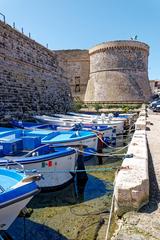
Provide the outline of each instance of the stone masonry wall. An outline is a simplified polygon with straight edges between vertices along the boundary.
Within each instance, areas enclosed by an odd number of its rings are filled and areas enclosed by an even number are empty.
[[[87,83],[88,83],[90,67],[89,58],[89,54],[88,50],[80,50],[76,49],[78,50],[64,50],[56,51],[61,67],[64,69],[65,73],[66,76],[69,82],[71,88],[72,96],[77,100],[84,100],[84,96],[86,91]]]
[[[148,60],[149,48],[146,44],[136,41],[114,41],[98,45],[89,51],[90,55],[90,79],[89,79],[85,97],[86,102],[92,101],[107,102],[143,102],[148,100],[151,94],[148,77]]]
[[[3,23],[0,20],[0,119],[11,116],[28,116],[32,114],[39,113],[64,112],[70,109],[72,102],[70,87],[62,69],[59,65],[56,54],[34,41],[19,32],[8,25]]]

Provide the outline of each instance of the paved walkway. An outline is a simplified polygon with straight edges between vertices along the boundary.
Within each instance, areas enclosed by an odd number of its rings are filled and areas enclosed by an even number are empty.
[[[112,238],[112,240],[160,240],[160,182],[160,114],[155,114],[150,111],[148,119],[153,125],[148,125],[147,134],[148,143],[149,149],[149,164],[150,186],[150,199],[149,203],[145,206],[138,212],[132,212],[125,214],[121,220],[119,220],[119,226],[120,226],[119,230]]]

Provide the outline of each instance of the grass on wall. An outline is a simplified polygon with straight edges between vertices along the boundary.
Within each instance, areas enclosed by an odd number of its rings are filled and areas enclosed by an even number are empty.
[[[104,104],[96,103],[90,104],[86,104],[81,101],[75,101],[73,105],[73,111],[79,112],[82,108],[85,109],[87,108],[88,110],[93,109],[97,112],[99,112],[101,108],[102,109],[116,109],[120,110],[124,112],[129,112],[127,111],[132,110],[139,109],[142,105],[141,103],[133,104],[129,103],[131,104],[114,103],[116,104],[106,104],[108,103]]]

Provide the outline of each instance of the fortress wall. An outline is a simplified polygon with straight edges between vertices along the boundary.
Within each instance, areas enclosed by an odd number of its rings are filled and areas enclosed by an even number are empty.
[[[108,102],[106,101],[123,102],[131,101],[143,102],[148,100],[151,94],[148,77],[148,59],[149,49],[148,45],[140,42],[134,41],[115,41],[98,45],[89,51],[90,57],[90,79],[89,79],[85,97],[85,101],[97,101]]]
[[[76,99],[84,100],[84,96],[85,94],[88,81],[89,77],[90,66],[89,59],[89,55],[88,50],[82,50],[76,49],[78,50],[64,50],[56,51],[61,67],[64,69],[65,73],[66,76],[69,82],[71,88],[72,96]]]
[[[29,38],[19,32],[8,25],[3,23],[0,20],[0,85],[1,89],[0,94],[0,117],[1,119],[7,116],[28,116],[32,114],[39,113],[62,112],[69,110],[72,102],[70,88],[67,80],[62,69],[59,65],[56,54]]]

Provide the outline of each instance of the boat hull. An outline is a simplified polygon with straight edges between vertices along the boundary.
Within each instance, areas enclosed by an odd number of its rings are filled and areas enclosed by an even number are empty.
[[[105,126],[109,126],[114,128],[115,130],[116,128],[116,134],[118,135],[119,134],[123,134],[124,132],[124,123],[122,122],[117,122],[119,121],[115,122],[110,121],[112,122],[106,122],[98,121],[98,123],[94,123],[95,126],[101,126],[101,125]]]
[[[15,202],[15,203],[5,207],[1,208],[0,209],[0,231],[3,230],[7,230],[14,221],[19,214],[21,210],[25,207],[32,198],[32,196],[27,198],[26,198],[22,200]]]
[[[28,203],[35,194],[39,192],[39,188],[36,183],[35,181],[39,180],[41,176],[36,174],[36,175],[29,176],[24,173],[24,171],[20,171],[8,169],[0,168],[0,231],[7,230],[16,218],[20,212]]]
[[[28,164],[24,165],[25,169],[30,170],[36,169],[36,170],[42,174],[42,178],[38,183],[38,185],[42,188],[50,188],[55,189],[59,188],[63,186],[72,180],[75,174],[76,167],[76,163],[77,155],[76,153],[70,155],[61,157],[56,159],[52,159],[50,160],[37,163]]]
[[[123,134],[124,132],[124,122],[122,121],[111,121],[107,120],[101,121],[103,120],[93,119],[83,120],[83,119],[75,121],[74,118],[72,121],[71,119],[69,120],[60,118],[48,117],[43,117],[43,116],[39,118],[35,117],[39,122],[44,123],[51,124],[64,127],[72,127],[76,124],[81,123],[87,126],[87,125],[90,126],[107,126],[111,127],[116,128],[116,133],[119,134]]]
[[[84,139],[71,141],[62,142],[64,141],[58,142],[50,142],[49,143],[54,145],[55,146],[57,146],[62,145],[67,147],[72,146],[77,146],[79,145],[86,146],[86,147],[94,149],[96,152],[97,148],[98,140],[97,136],[92,136],[94,137],[89,137],[88,139],[88,137]],[[48,143],[47,141],[48,140],[42,142],[46,144]]]
[[[42,188],[51,188],[56,189],[61,187],[66,184],[72,180],[75,174],[75,172],[77,161],[78,154],[75,151],[74,153],[68,154],[67,155],[55,158],[51,158],[38,161],[28,161],[22,162],[24,161],[17,161],[22,164],[23,164],[25,170],[28,176],[29,175],[33,175],[34,172],[42,174],[42,178],[37,182],[37,185]],[[18,165],[13,164],[9,164],[11,168],[16,169]],[[5,167],[5,164],[0,163],[0,167]],[[15,159],[16,161],[16,156]]]

